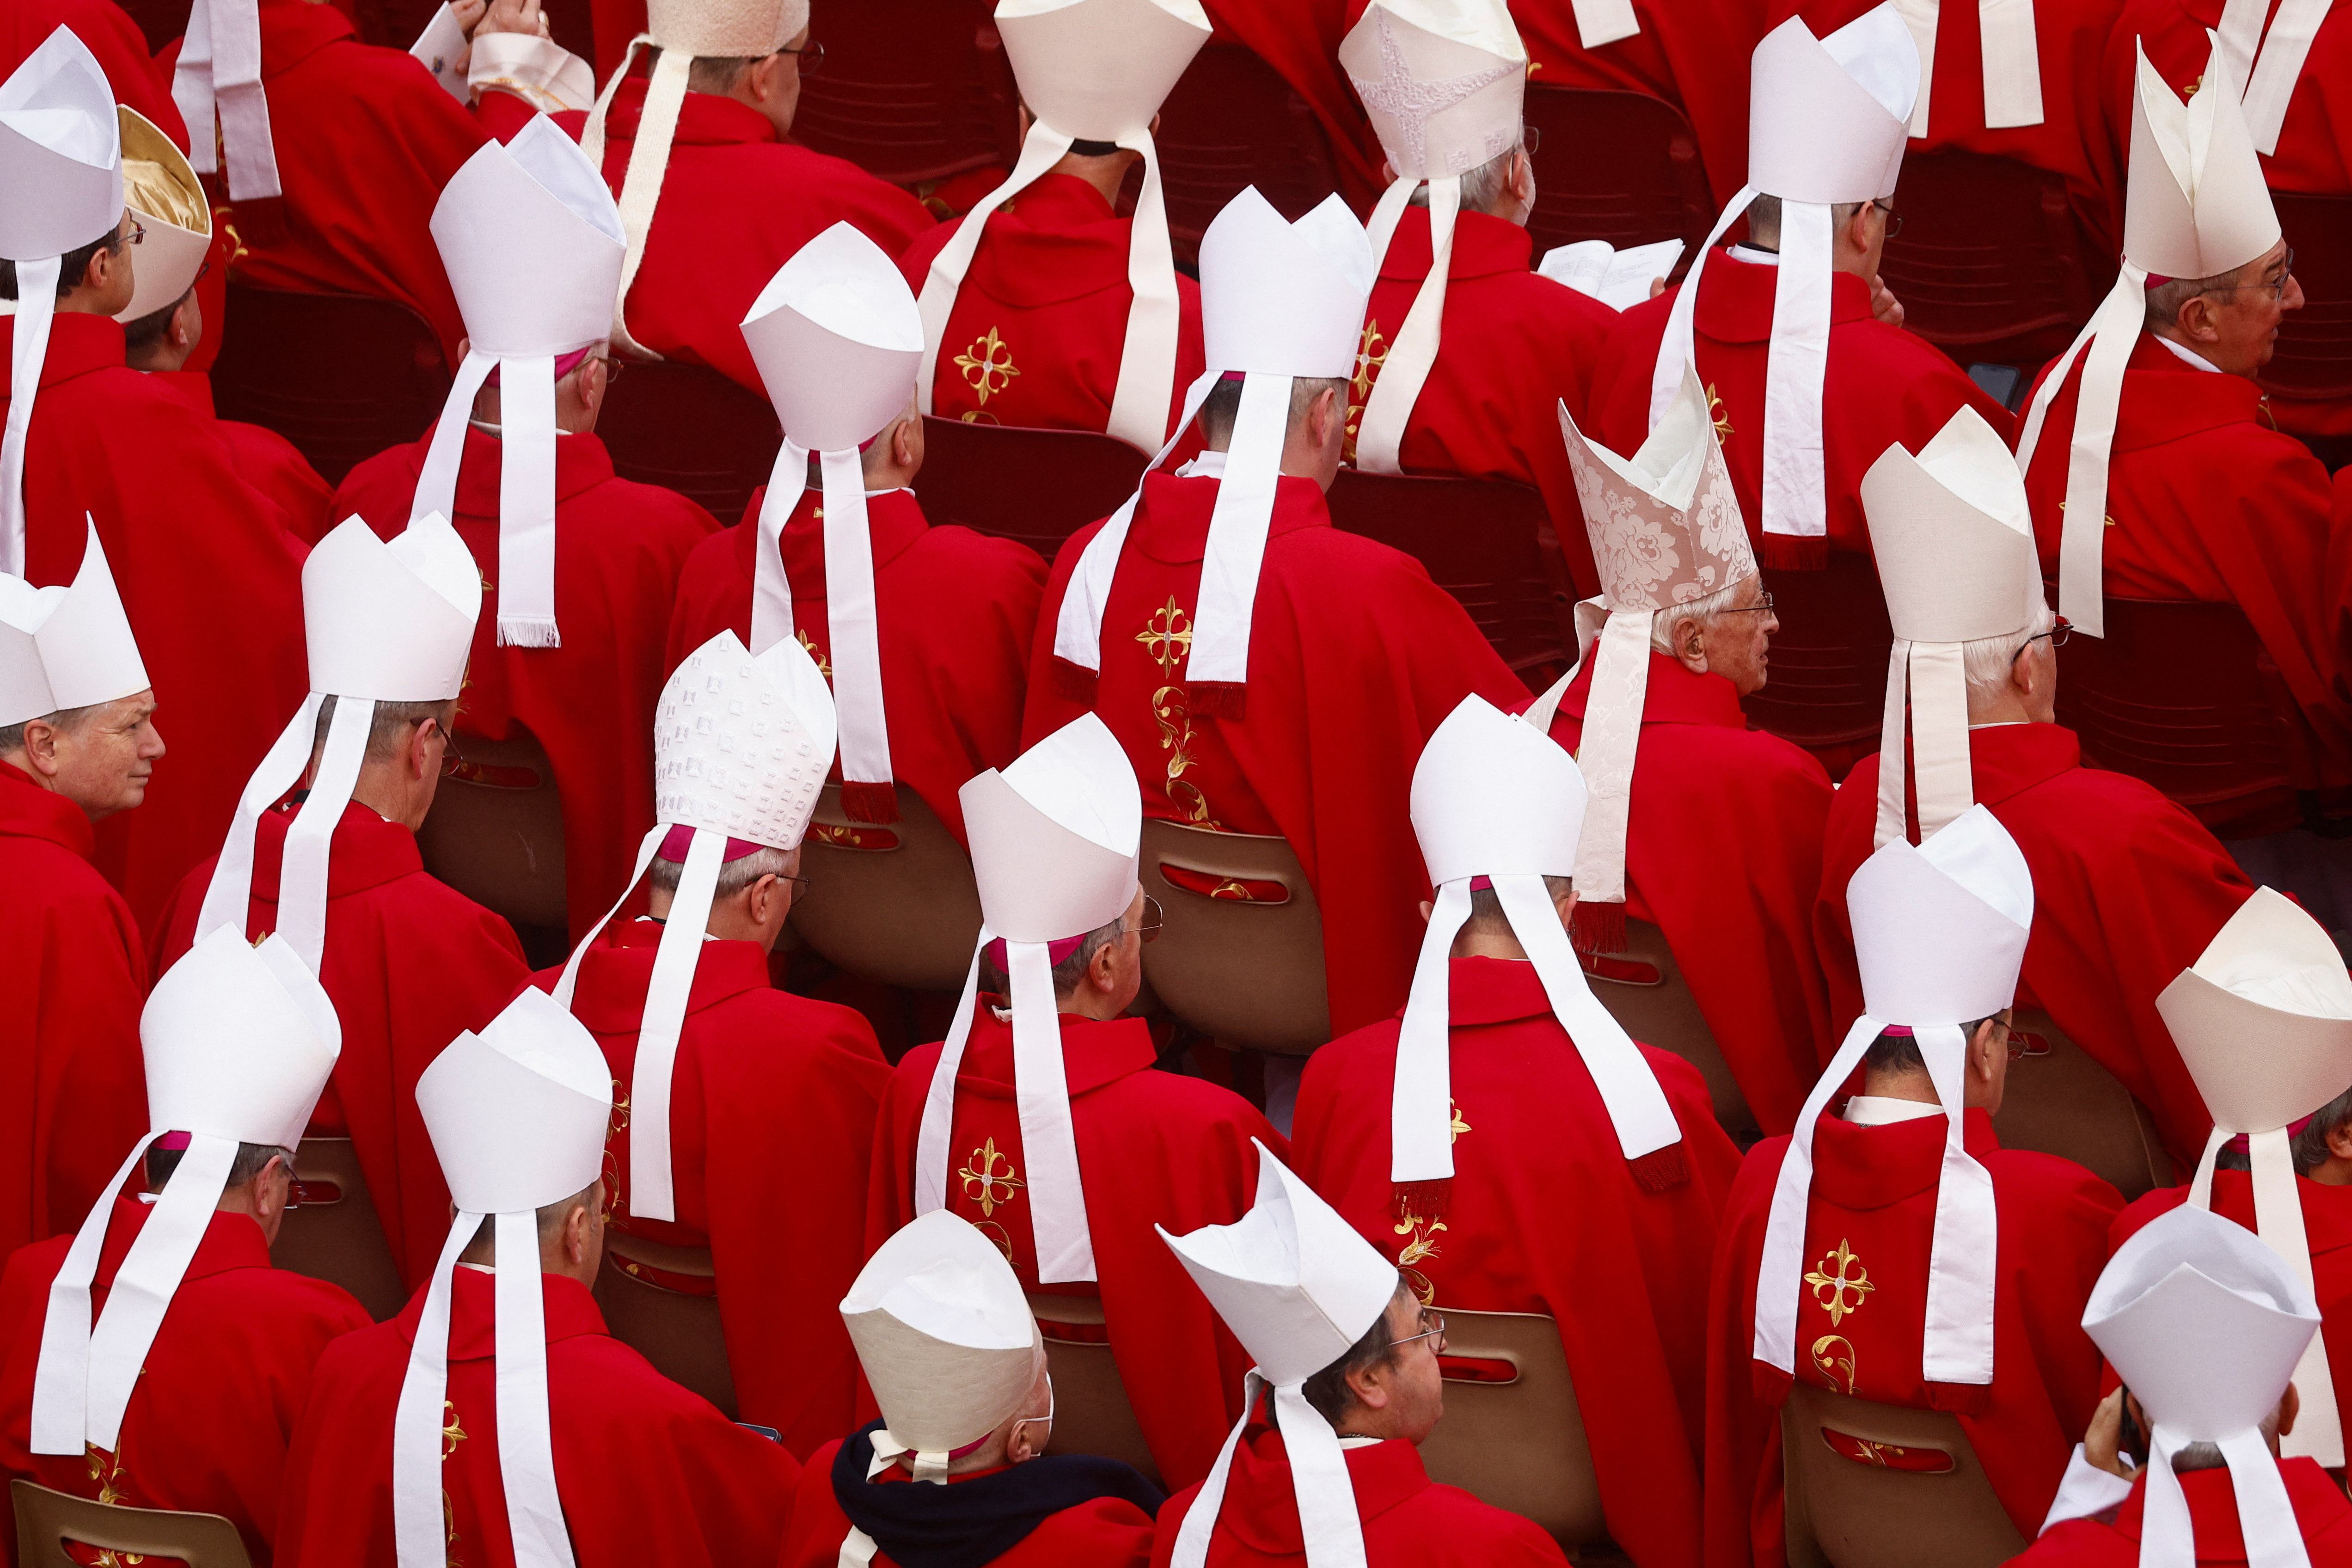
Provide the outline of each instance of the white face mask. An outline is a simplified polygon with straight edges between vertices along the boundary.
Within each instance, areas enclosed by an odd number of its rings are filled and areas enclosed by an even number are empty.
[[[1049,1373],[1048,1381],[1048,1412],[1043,1416],[1020,1418],[1014,1422],[1015,1431],[1021,1426],[1037,1422],[1051,1423],[1055,1417],[1055,1394]]]

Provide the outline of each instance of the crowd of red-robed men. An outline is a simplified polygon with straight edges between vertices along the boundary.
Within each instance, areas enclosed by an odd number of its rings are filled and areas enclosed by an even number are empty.
[[[2350,482],[2330,481],[2352,401],[2264,393],[2280,324],[2306,305],[2271,193],[2345,200],[2352,16],[2321,0],[2053,0],[1986,7],[1633,1],[1000,5],[992,22],[1024,99],[1019,162],[917,195],[789,140],[833,15],[793,0],[597,5],[594,65],[558,47],[534,0],[452,5],[404,52],[310,0],[204,0],[160,55],[112,0],[18,0],[0,22],[0,236],[14,354],[0,479],[0,970],[9,977],[0,1448],[26,1563],[204,1554],[181,1522],[72,1512],[72,1504],[222,1517],[252,1563],[1486,1563],[1617,1554],[1640,1564],[1948,1562],[2352,1561],[2334,1364],[2352,1185],[2352,1010],[2328,815],[2352,783]],[[1986,385],[1915,332],[1880,274],[1905,156],[1985,157],[2043,173],[2105,301],[2042,374]],[[2311,831],[2093,768],[2055,715],[2063,644],[2130,601],[2229,609]],[[432,428],[328,481],[283,435],[215,416],[209,381],[226,286],[393,300],[429,322],[455,384]],[[1553,87],[1648,94],[1683,114],[1724,215],[1695,268],[1633,257],[1605,283],[1532,249],[1538,163],[1525,95]],[[1578,647],[1515,669],[1420,562],[1332,524],[1338,473],[1510,480],[1539,494]],[[1160,102],[1204,47],[1254,50],[1318,123],[1340,195],[1291,217],[1244,191],[1177,266],[1151,139]],[[1056,555],[924,518],[925,418],[1106,433],[1157,458],[1134,500]],[[709,367],[773,404],[785,446],[739,521],[616,472],[595,430],[614,377],[652,358]],[[1884,730],[1802,747],[1770,731],[1773,639],[1885,618],[1895,654]],[[2145,1288],[2176,1264],[2230,1298]],[[495,1264],[536,1235],[539,1286]]]

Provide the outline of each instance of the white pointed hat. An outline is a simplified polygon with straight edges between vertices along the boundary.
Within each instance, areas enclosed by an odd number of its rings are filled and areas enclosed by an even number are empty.
[[[873,1436],[877,1458],[910,1450],[917,1479],[943,1479],[950,1454],[981,1439],[1020,1409],[1033,1385],[1044,1345],[1017,1275],[995,1244],[965,1220],[941,1208],[922,1215],[890,1237],[868,1260],[839,1307],[887,1427]]]
[[[36,589],[21,578],[0,574],[0,726],[128,697],[151,686],[94,523],[86,514],[86,548],[73,584]]]
[[[140,1020],[151,1124],[78,1232],[49,1289],[35,1381],[29,1445],[35,1453],[80,1455],[88,1442],[111,1450],[145,1358],[195,1248],[210,1225],[242,1143],[294,1149],[340,1054],[341,1033],[332,1005],[295,953],[275,935],[249,945],[240,932],[215,931],[194,945],[155,984]],[[118,1190],[157,1140],[169,1132],[187,1136],[180,1158],[119,1268],[95,1324],[91,1321],[91,1286]]]
[[[2320,1311],[2309,1287],[2251,1231],[2203,1210],[2184,1205],[2154,1219],[2116,1249],[2090,1295],[2082,1325],[2149,1415],[2150,1445],[2139,1561],[2148,1566],[2189,1562],[2197,1555],[2193,1522],[2171,1459],[2186,1443],[2214,1442],[2225,1458],[2248,1563],[2261,1568],[2285,1568],[2308,1563],[2299,1525],[2260,1425],[2282,1399],[2292,1374],[2320,1326]]]
[[[1909,698],[1910,766],[1922,838],[1937,831],[1973,802],[1963,643],[2022,632],[2043,612],[2042,583],[2021,471],[2001,439],[1974,409],[1963,405],[1916,457],[1897,443],[1882,454],[1862,479],[1861,496],[1893,633],[1882,742],[1877,843],[1905,836],[1905,698]]]
[[[188,160],[166,133],[128,105],[117,105],[126,205],[145,233],[134,268],[134,291],[131,300],[113,320],[125,324],[175,304],[193,286],[210,250],[214,225],[208,199]]]
[[[571,1006],[582,961],[632,894],[655,856],[681,866],[643,1005],[629,1089],[630,1213],[664,1223],[675,1219],[675,1183],[670,1138],[671,1072],[722,866],[762,848],[789,851],[799,847],[834,760],[835,724],[833,697],[804,647],[788,637],[755,658],[730,629],[713,637],[681,662],[663,688],[655,720],[656,823],[642,842],[629,884],[569,958],[552,994],[559,1005]]]

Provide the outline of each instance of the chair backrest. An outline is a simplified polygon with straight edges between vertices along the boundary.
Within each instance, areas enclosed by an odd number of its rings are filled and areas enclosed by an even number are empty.
[[[1755,725],[1807,748],[1826,749],[1880,737],[1892,633],[1874,563],[1867,555],[1833,552],[1820,571],[1769,571],[1764,575],[1781,629],[1771,638],[1769,680],[1763,689],[1742,699],[1742,707]]]
[[[792,129],[793,140],[815,151],[844,158],[890,183],[912,186],[994,164],[1010,170],[1018,155],[1017,91],[986,0],[861,0],[857,5],[832,8],[820,19],[825,57],[821,70],[803,79]]]
[[[1555,1319],[1541,1314],[1472,1311],[1443,1307],[1446,1326],[1444,1416],[1419,1451],[1432,1479],[1463,1488],[1486,1503],[1530,1518],[1569,1550],[1603,1538],[1606,1528],[1588,1438]]]
[[[1319,904],[1293,849],[1279,837],[1232,834],[1147,818],[1141,831],[1141,883],[1161,907],[1163,926],[1157,940],[1143,949],[1145,980],[1174,1016],[1226,1046],[1284,1055],[1306,1055],[1331,1038]]]
[[[2032,367],[2063,352],[2098,303],[2103,262],[2080,231],[2063,176],[2011,160],[1955,150],[1906,155],[1895,203],[1903,218],[1902,232],[1885,246],[1881,276],[1905,305],[1905,327],[1946,350],[1961,363],[1988,362]]]
[[[251,1568],[251,1558],[234,1522],[220,1515],[142,1509],[104,1503],[46,1489],[28,1479],[16,1479],[9,1485],[16,1525],[16,1555],[19,1568],[81,1568],[81,1562],[65,1549],[68,1540],[110,1554],[105,1561],[137,1562],[140,1557],[178,1559],[189,1568]]]
[[[337,485],[355,464],[389,447],[418,439],[437,417],[450,385],[450,374],[436,337],[424,319],[403,303],[355,295],[276,289],[229,282],[219,353],[210,374],[219,416],[264,426],[286,437],[330,485]]]
[[[2110,595],[2105,600],[2105,637],[2074,636],[2061,652],[2056,717],[2079,735],[2084,763],[2139,777],[2230,837],[2255,837],[2290,827],[2301,821],[2294,804],[2305,742],[2302,716],[2277,684],[2275,672],[2245,616],[2232,605],[2125,600]]]
[[[566,927],[566,872],[562,810],[551,764],[541,743],[528,731],[515,725],[502,741],[465,734],[458,742],[463,762],[439,786],[430,812],[415,837],[427,872],[517,926]]]
[[[667,362],[628,363],[612,384],[596,426],[620,478],[676,489],[731,527],[741,519],[754,491],[767,482],[782,437],[772,408],[765,399],[708,367]]]
[[[2021,1552],[2027,1544],[2003,1508],[1958,1419],[1953,1414],[1877,1404],[1830,1392],[1801,1381],[1793,1384],[1780,1413],[1789,1568],[1992,1568]]]
[[[1537,255],[1558,246],[1588,239],[1603,239],[1619,247],[1680,237],[1687,247],[1678,268],[1685,268],[1714,222],[1716,207],[1691,125],[1679,109],[1663,100],[1634,92],[1531,85],[1526,92],[1524,117],[1543,137],[1534,159],[1538,182],[1538,201],[1528,225]]]
[[[1027,1299],[1044,1340],[1054,1392],[1054,1419],[1046,1453],[1095,1455],[1122,1460],[1159,1483],[1158,1468],[1128,1398],[1108,1340],[1099,1298],[1033,1293]]]
[[[608,1226],[594,1294],[610,1333],[645,1356],[659,1373],[709,1401],[731,1420],[739,1412],[722,1328],[710,1250],[667,1246]]]
[[[295,1206],[286,1212],[270,1254],[274,1266],[289,1271],[330,1281],[350,1291],[378,1321],[398,1314],[409,1296],[395,1265],[353,1144],[348,1138],[305,1136],[296,1152],[294,1177],[299,1186]]]
[[[1335,527],[1381,542],[1419,560],[1437,584],[1460,601],[1504,661],[1523,676],[1546,685],[1574,662],[1573,600],[1563,559],[1541,493],[1528,486],[1507,481],[1370,473],[1343,468],[1326,496]]]
[[[1309,107],[1267,63],[1241,44],[1213,41],[1203,47],[1161,105],[1160,129],[1155,134],[1171,245],[1179,261],[1195,262],[1200,238],[1219,211],[1243,189],[1254,184],[1274,207],[1294,221],[1338,189],[1328,138]]]
[[[1605,954],[1578,952],[1594,994],[1635,1040],[1679,1055],[1700,1070],[1707,1085],[1717,1120],[1744,1150],[1763,1135],[1661,931],[1653,923],[1628,918],[1626,944],[1622,952]]]
[[[2105,1068],[2061,1031],[2044,1010],[2020,1008],[2012,1019],[2012,1048],[2022,1047],[2024,1054],[2009,1066],[2001,1108],[1992,1120],[2001,1146],[2059,1155],[2081,1164],[2118,1189],[2128,1202],[2154,1188],[2174,1184],[2174,1170],[2147,1110]]]
[[[1139,485],[1149,455],[1102,433],[988,425],[927,416],[923,468],[912,485],[928,521],[935,525],[952,523],[1026,544],[1050,563],[1071,533],[1118,509]]]
[[[809,879],[808,894],[792,909],[791,923],[809,947],[832,963],[866,980],[915,990],[952,991],[961,988],[970,968],[982,917],[969,854],[919,795],[904,784],[895,786],[899,820],[886,826],[851,821],[842,811],[839,784],[827,783],[821,794],[804,844],[803,871]]]
[[[2304,309],[2287,314],[2281,323],[2273,355],[2260,377],[2265,389],[2298,399],[2352,399],[2352,196],[2329,196],[2273,192],[2273,200],[2285,239],[2294,247],[2295,272],[2306,296]]]

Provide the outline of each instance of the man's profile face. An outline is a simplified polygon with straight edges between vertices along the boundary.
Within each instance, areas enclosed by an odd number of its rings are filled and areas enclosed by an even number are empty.
[[[93,821],[142,805],[155,763],[166,750],[154,723],[155,700],[152,689],[104,704],[72,730],[58,731],[56,790],[79,805]]]
[[[2206,356],[2225,372],[2251,377],[2273,358],[2277,334],[2286,311],[2303,308],[2304,293],[2291,272],[2289,248],[2283,241],[2262,257],[2242,268],[2231,278],[2231,288],[2203,296],[2220,341],[2206,351]]]
[[[1742,697],[1762,689],[1767,684],[1769,638],[1780,628],[1776,615],[1762,606],[1764,594],[1760,575],[1750,575],[1737,587],[1730,610],[1715,617],[1703,630],[1703,647],[1709,672],[1723,675]]]

